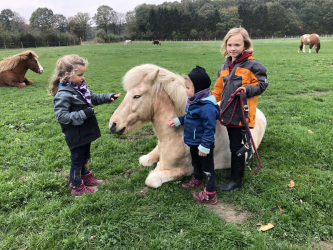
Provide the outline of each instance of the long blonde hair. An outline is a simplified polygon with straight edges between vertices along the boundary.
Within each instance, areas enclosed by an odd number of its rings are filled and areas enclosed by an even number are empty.
[[[221,52],[224,58],[228,56],[227,47],[227,43],[230,37],[235,36],[233,35],[241,34],[243,38],[244,43],[245,51],[249,51],[247,52],[253,51],[253,46],[249,35],[246,29],[242,28],[243,27],[239,27],[237,28],[233,28],[229,30],[229,31],[224,38],[224,40],[223,44],[221,48]]]
[[[48,91],[49,96],[55,96],[59,88],[60,82],[66,82],[75,72],[77,70],[82,66],[87,67],[88,63],[87,59],[82,58],[77,55],[74,54],[70,55],[66,55],[62,57],[57,61],[55,70],[50,79]],[[70,72],[69,76],[66,76],[66,72]]]

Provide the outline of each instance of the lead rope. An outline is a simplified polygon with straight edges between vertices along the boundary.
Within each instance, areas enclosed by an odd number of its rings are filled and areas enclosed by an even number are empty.
[[[237,105],[238,105],[238,99],[235,99],[239,91],[241,96],[244,98],[240,98],[240,102],[242,107],[243,122],[243,126],[245,126],[245,138],[243,139],[245,142],[244,146],[237,152],[237,155],[240,156],[246,152],[248,153],[247,158],[245,162],[246,166],[248,167],[252,174],[256,173],[261,167],[261,161],[256,147],[251,133],[247,119],[248,113],[249,108],[247,104],[244,105],[244,102],[246,102],[246,94],[243,89],[240,89],[235,91],[231,96],[228,101],[229,102],[226,108],[223,110],[221,112],[219,120],[222,125],[222,115],[226,110],[234,101],[235,100],[235,104],[233,110],[230,120],[225,124],[224,125],[226,126],[230,124],[235,113]],[[258,160],[258,167],[254,170],[252,170],[249,164],[250,159],[253,154],[253,148],[254,150]]]

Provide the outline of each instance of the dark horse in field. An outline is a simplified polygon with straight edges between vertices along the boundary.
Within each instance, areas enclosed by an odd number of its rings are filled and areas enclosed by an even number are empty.
[[[320,42],[319,35],[317,34],[303,34],[305,35],[301,36],[301,42],[299,47],[298,54],[302,49],[305,54],[305,45],[309,45],[309,53],[311,53],[311,50],[314,45],[315,45],[316,49],[316,53],[318,53],[320,49]]]
[[[15,87],[24,87],[27,85],[31,85],[34,83],[27,79],[25,75],[28,69],[29,69],[36,73],[41,74],[43,73],[43,67],[39,63],[37,59],[38,56],[32,51],[26,51],[19,54],[6,58],[0,62],[0,87],[10,86]]]
[[[161,47],[161,42],[158,40],[154,40],[152,43],[152,45],[160,45]]]

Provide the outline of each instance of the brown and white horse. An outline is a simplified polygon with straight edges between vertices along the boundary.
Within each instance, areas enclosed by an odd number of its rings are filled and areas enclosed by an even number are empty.
[[[109,123],[109,128],[111,133],[120,134],[128,134],[141,127],[146,123],[151,122],[158,140],[157,146],[149,153],[140,157],[139,162],[145,166],[151,166],[157,162],[156,167],[148,176],[145,182],[147,186],[156,188],[169,181],[178,180],[193,173],[193,169],[189,149],[184,143],[183,138],[183,126],[176,128],[172,128],[166,125],[169,120],[184,114],[187,100],[187,96],[185,92],[185,82],[183,77],[158,66],[150,64],[144,64],[133,68],[126,73],[123,79],[123,85],[127,93],[123,100],[111,117]],[[230,168],[231,157],[228,134],[226,128],[217,122],[214,156],[215,168],[220,169]],[[263,113],[257,108],[256,117],[256,127],[251,131],[256,145],[258,147],[265,133],[266,123],[266,119]]]
[[[305,45],[309,45],[309,53],[311,53],[311,50],[314,45],[315,45],[316,49],[316,53],[318,53],[320,49],[320,39],[318,34],[303,34],[305,35],[301,36],[301,42],[299,47],[298,54],[302,49],[305,54]]]
[[[36,73],[41,74],[43,73],[43,67],[39,63],[37,59],[37,55],[32,51],[26,51],[19,54],[6,58],[0,62],[0,87],[10,86],[17,87],[24,87],[27,85],[31,85],[34,83],[27,79],[25,75],[28,69],[29,69]]]

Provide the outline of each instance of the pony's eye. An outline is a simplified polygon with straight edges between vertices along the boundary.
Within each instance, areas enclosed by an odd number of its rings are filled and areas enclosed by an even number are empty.
[[[140,98],[142,96],[138,95],[134,95],[134,99]]]

